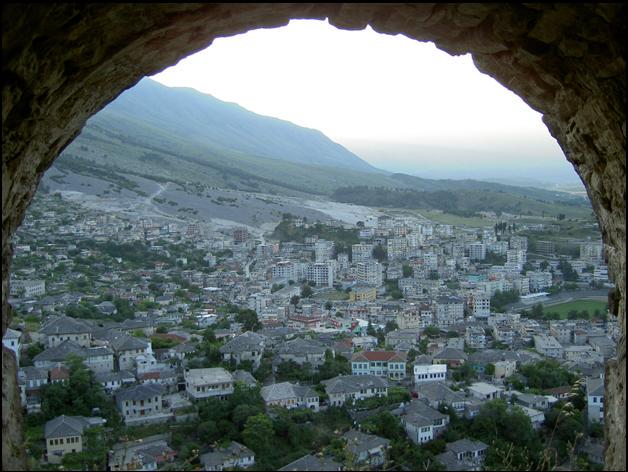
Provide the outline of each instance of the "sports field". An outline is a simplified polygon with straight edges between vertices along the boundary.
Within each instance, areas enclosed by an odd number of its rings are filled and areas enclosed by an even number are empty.
[[[583,300],[576,300],[554,305],[544,305],[544,312],[549,313],[555,312],[559,314],[561,318],[567,318],[567,314],[572,310],[575,310],[579,312],[586,310],[592,315],[596,309],[603,313],[606,309],[606,301],[582,299]]]

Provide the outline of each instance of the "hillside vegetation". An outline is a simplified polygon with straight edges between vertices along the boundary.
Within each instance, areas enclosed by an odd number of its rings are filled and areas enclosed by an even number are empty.
[[[437,209],[467,217],[483,210],[553,216],[562,213],[570,217],[588,216],[591,211],[590,204],[582,197],[542,189],[518,187],[471,180],[431,180],[399,173],[391,174],[378,170],[318,131],[300,127],[289,122],[254,114],[235,104],[226,103],[191,89],[169,88],[145,78],[135,87],[127,91],[89,120],[79,137],[68,146],[54,165],[54,169],[102,179],[141,194],[125,176],[136,175],[160,182],[171,181],[183,186],[187,182],[243,191],[293,196],[330,196],[337,201],[384,207]]]

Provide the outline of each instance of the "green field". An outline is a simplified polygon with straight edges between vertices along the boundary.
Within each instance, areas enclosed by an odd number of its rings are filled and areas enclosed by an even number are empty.
[[[486,219],[479,217],[464,217],[443,212],[423,209],[422,209],[417,212],[426,218],[438,223],[459,226],[464,226],[476,228],[489,227],[493,227],[496,221]]]
[[[561,319],[566,318],[569,311],[574,310],[579,312],[586,310],[592,315],[596,309],[602,312],[606,310],[607,303],[605,301],[588,299],[581,299],[549,306],[544,304],[544,312],[549,313],[557,312],[560,315]]]

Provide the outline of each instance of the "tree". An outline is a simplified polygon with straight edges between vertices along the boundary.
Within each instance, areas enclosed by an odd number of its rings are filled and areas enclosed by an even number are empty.
[[[414,273],[414,271],[412,267],[408,265],[404,264],[402,267],[403,272],[403,276],[404,278],[413,277]]]
[[[429,337],[438,337],[440,334],[440,330],[435,326],[431,325],[426,328],[425,329],[423,334]]]
[[[235,317],[235,321],[243,324],[244,331],[256,331],[262,328],[262,325],[258,318],[257,314],[254,310],[246,309],[242,309],[237,313]]]
[[[262,454],[266,452],[269,447],[271,447],[271,442],[274,435],[273,423],[265,414],[262,413],[249,417],[246,421],[242,436],[244,444],[257,454]]]
[[[302,286],[301,291],[301,298],[310,298],[313,293],[312,288],[308,285],[306,284]]]
[[[300,298],[299,296],[295,295],[291,297],[290,302],[292,305],[297,306],[299,304]]]
[[[377,244],[373,249],[372,254],[375,259],[379,262],[383,262],[387,260],[387,249],[382,246],[381,244]]]
[[[333,306],[331,301],[327,301],[325,304],[325,310],[329,311],[330,310],[331,310]]]

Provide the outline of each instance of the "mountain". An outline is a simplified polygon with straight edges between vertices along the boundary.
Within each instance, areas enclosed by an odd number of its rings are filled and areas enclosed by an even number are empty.
[[[91,118],[75,141],[69,145],[55,162],[51,170],[59,171],[55,178],[62,182],[64,174],[94,177],[133,191],[137,190],[126,177],[134,175],[158,182],[173,182],[183,187],[198,186],[194,192],[200,194],[203,186],[279,195],[310,197],[314,195],[355,203],[363,203],[376,194],[392,202],[411,196],[412,201],[430,208],[449,210],[458,205],[466,212],[485,210],[514,212],[532,211],[536,214],[566,214],[591,212],[587,199],[566,193],[528,187],[518,187],[471,180],[432,180],[399,173],[391,174],[376,169],[318,131],[300,127],[288,122],[255,114],[235,104],[223,102],[212,97],[187,88],[169,88],[145,78]],[[388,190],[433,193],[433,195],[391,194]],[[369,188],[381,189],[369,195]]]
[[[126,133],[141,139],[154,140],[154,132],[166,133],[165,138],[174,138],[210,151],[233,151],[250,155],[308,165],[337,167],[366,172],[379,171],[342,146],[332,141],[320,131],[301,127],[286,121],[253,113],[236,104],[224,102],[190,88],[169,88],[145,77],[134,87],[125,92],[90,120],[90,124],[105,127],[114,132]]]

